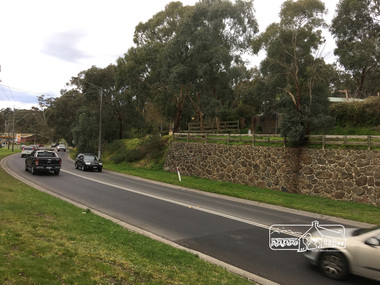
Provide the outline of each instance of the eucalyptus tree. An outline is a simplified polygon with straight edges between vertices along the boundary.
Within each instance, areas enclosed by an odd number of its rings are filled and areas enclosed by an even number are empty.
[[[99,134],[101,141],[105,140],[110,142],[116,139],[126,138],[136,122],[139,118],[136,114],[135,109],[124,87],[119,85],[117,79],[117,67],[111,64],[105,68],[99,68],[94,66],[87,70],[80,72],[77,77],[73,77],[71,81],[71,85],[75,86],[78,91],[84,95],[85,105],[81,107],[76,121],[76,125],[73,126],[73,130],[76,135],[75,141],[80,141],[79,136],[89,134],[82,128],[86,128],[86,124],[83,124],[84,120],[88,120],[88,127],[96,125],[99,130]]]
[[[47,124],[52,130],[52,140],[56,140],[63,139],[70,145],[72,145],[74,138],[72,133],[72,129],[76,121],[76,117],[78,112],[81,107],[86,105],[84,95],[77,90],[71,89],[64,89],[60,91],[61,96],[53,99],[49,105],[46,110]]]
[[[260,50],[265,49],[266,57],[261,63],[260,70],[267,85],[271,87],[272,94],[268,101],[275,102],[284,114],[283,122],[281,128],[281,134],[297,144],[303,144],[304,136],[314,127],[321,126],[320,122],[323,118],[328,119],[325,115],[328,109],[328,82],[324,81],[321,71],[325,66],[323,59],[318,57],[319,48],[324,42],[321,28],[326,27],[323,17],[326,11],[323,2],[319,0],[301,0],[297,1],[287,0],[282,4],[280,14],[280,22],[271,24],[266,30],[252,41],[253,52],[257,54]]]
[[[349,72],[356,83],[355,97],[360,98],[367,97],[365,86],[371,74],[380,72],[380,4],[380,0],[340,0],[337,7],[335,16],[332,22],[330,29],[336,40],[336,47],[334,54],[338,56],[338,60],[347,72]],[[375,88],[370,88],[369,94],[379,92],[380,90]]]
[[[165,10],[156,14],[145,23],[140,23],[136,26],[134,36],[135,47],[130,48],[125,55],[117,60],[117,84],[124,87],[125,90],[130,96],[142,115],[147,111],[147,105],[149,105],[149,110],[160,110],[162,114],[156,114],[161,117],[166,115],[170,121],[174,121],[174,129],[178,130],[182,114],[185,101],[181,93],[171,89],[168,85],[168,81],[163,72],[163,66],[166,60],[164,56],[164,50],[169,41],[176,36],[179,23],[191,6],[185,6],[180,2],[171,2],[165,8]]]
[[[249,43],[258,29],[256,20],[253,14],[253,1],[247,1],[237,0],[234,4],[229,1],[217,0],[202,0],[195,4],[193,8],[182,18],[175,35],[169,42],[166,48],[165,57],[166,61],[165,72],[170,88],[178,92],[181,98],[187,98],[191,101],[196,115],[202,124],[206,112],[218,122],[219,113],[227,103],[233,101],[232,83],[234,74],[233,69],[243,63],[241,56],[249,47]]]

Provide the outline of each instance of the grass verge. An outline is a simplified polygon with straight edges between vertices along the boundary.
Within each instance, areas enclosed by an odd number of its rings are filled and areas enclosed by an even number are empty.
[[[205,262],[194,255],[171,247],[143,236],[133,233],[110,221],[25,185],[12,177],[0,168],[0,284],[250,284],[249,281],[228,272],[224,269]],[[12,153],[7,150],[0,149],[0,159]]]

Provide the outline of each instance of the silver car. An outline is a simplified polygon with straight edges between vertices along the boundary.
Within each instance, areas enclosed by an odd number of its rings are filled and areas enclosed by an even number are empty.
[[[380,226],[376,227],[359,229],[355,228],[347,228],[345,231],[345,247],[332,245],[322,248],[311,250],[307,250],[304,254],[310,261],[312,264],[317,265],[323,274],[328,277],[337,280],[345,279],[350,273],[375,280],[380,281]],[[318,236],[321,232],[317,233],[312,233],[310,242],[318,243]]]
[[[64,144],[60,144],[57,146],[57,150],[58,152],[62,150],[62,151],[66,152],[66,146]]]
[[[22,149],[21,156],[22,158],[26,157],[30,155],[34,149],[32,146],[24,146]]]

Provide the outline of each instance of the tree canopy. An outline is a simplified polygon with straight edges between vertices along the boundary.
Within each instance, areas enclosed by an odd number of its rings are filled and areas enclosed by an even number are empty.
[[[331,94],[364,98],[379,94],[380,69],[379,64],[380,30],[379,0],[340,0],[336,8],[334,19],[329,29],[336,41],[337,62],[330,64],[325,63],[322,52],[326,40],[321,31],[327,27],[325,21],[326,9],[322,0],[285,0],[281,6],[279,22],[271,24],[259,34],[253,0],[201,0],[194,5],[185,7],[180,1],[170,3],[147,21],[137,24],[133,38],[134,45],[114,62],[103,68],[93,66],[72,77],[58,98],[39,97],[40,107],[16,112],[21,131],[37,132],[48,140],[64,139],[70,144],[76,145],[80,151],[96,151],[99,132],[103,142],[152,133],[187,129],[187,124],[193,120],[203,123],[213,121],[218,127],[219,121],[230,120],[251,121],[253,126],[254,116],[263,114],[282,113],[281,134],[297,144],[302,144],[306,134],[329,127],[335,120],[331,117],[328,98]],[[0,111],[0,125],[5,132],[9,130],[14,110],[6,109]],[[259,66],[251,67],[245,59],[264,50],[265,55]],[[345,117],[340,110],[340,118]]]

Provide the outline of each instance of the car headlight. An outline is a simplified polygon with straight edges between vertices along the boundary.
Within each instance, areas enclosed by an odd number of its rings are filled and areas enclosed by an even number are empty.
[[[87,161],[84,163],[87,165],[91,165],[91,162]]]

